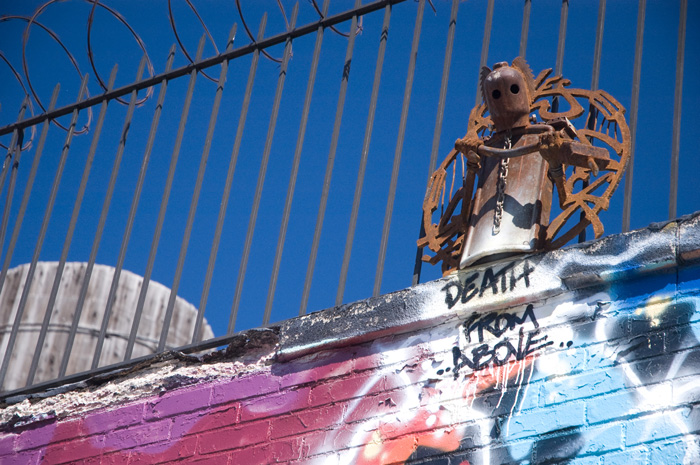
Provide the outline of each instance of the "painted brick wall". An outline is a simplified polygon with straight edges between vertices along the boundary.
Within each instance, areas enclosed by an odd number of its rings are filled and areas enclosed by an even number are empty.
[[[169,388],[156,382],[154,393],[126,401],[121,394],[138,384],[138,373],[102,386],[6,407],[0,440],[0,464],[137,464],[146,463],[269,464],[373,464],[412,463],[449,465],[518,463],[623,464],[698,464],[700,455],[700,268],[683,265],[681,258],[698,254],[677,242],[682,228],[675,224],[642,236],[627,235],[571,251],[502,264],[431,283],[403,294],[313,314],[281,327],[278,342],[240,359],[197,366],[199,375],[186,377],[189,386]],[[299,337],[294,328],[312,338],[317,330],[328,335],[314,347],[299,342],[290,350],[289,339]],[[329,333],[349,320],[356,325],[364,321],[366,338],[359,337],[357,327],[345,338]],[[393,334],[384,325],[403,318],[423,324],[397,324]],[[601,279],[603,269],[616,279]],[[663,257],[668,244],[672,261]],[[564,261],[575,267],[564,271]]]

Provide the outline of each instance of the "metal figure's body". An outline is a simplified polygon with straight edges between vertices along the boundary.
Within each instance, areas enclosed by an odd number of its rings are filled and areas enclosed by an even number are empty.
[[[537,151],[522,156],[510,158],[486,157],[482,159],[477,187],[473,201],[460,266],[463,268],[484,259],[493,260],[516,253],[525,253],[534,251],[541,247],[543,242],[542,225],[548,222],[552,190],[551,184],[547,178],[547,164]],[[538,136],[534,134],[525,134],[524,127],[514,131],[503,131],[494,135],[487,143],[489,147],[501,148],[505,150],[521,148],[538,142]]]

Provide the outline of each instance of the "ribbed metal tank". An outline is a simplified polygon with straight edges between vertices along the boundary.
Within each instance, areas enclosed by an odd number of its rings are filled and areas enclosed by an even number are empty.
[[[59,262],[38,262],[34,275],[4,384],[0,390],[11,390],[25,386]],[[57,378],[81,287],[84,280],[87,263],[74,262],[65,265],[34,383]],[[94,265],[66,374],[78,373],[90,369],[115,269],[109,266]],[[122,270],[100,359],[100,367],[123,361],[143,278],[131,272]],[[149,285],[132,358],[154,353],[158,344],[171,289],[151,280]],[[5,353],[29,269],[28,263],[9,270],[0,295],[0,355]],[[169,349],[191,343],[197,310],[193,305],[177,297],[166,344]],[[211,328],[205,321],[203,327],[203,341],[214,336]]]

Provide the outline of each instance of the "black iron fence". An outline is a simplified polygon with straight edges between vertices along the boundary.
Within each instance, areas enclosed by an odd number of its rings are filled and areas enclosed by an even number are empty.
[[[115,267],[100,327],[96,332],[90,374],[106,370],[99,362],[123,269],[143,276],[122,363],[130,363],[151,279],[171,288],[156,351],[164,352],[177,295],[194,303],[198,310],[187,352],[216,347],[237,331],[394,290],[439,277],[439,270],[421,264],[416,249],[425,184],[437,163],[463,134],[471,106],[481,101],[477,84],[479,66],[524,55],[535,71],[552,66],[580,87],[605,88],[628,108],[633,157],[626,175],[624,191],[615,197],[603,221],[609,234],[696,210],[697,193],[693,187],[698,165],[691,157],[681,157],[681,146],[693,149],[698,125],[696,113],[687,103],[700,98],[694,86],[683,94],[683,75],[699,70],[697,45],[695,28],[685,26],[698,18],[698,6],[681,2],[639,3],[573,2],[417,1],[389,0],[299,4],[285,10],[280,1],[269,15],[236,1],[237,20],[220,52],[204,15],[187,0],[182,5],[205,31],[194,54],[185,46],[193,28],[176,28],[177,6],[168,1],[168,18],[175,40],[159,73],[135,24],[105,2],[87,0],[87,48],[92,77],[80,71],[80,62],[48,25],[53,0],[37,8],[31,16],[7,15],[0,18],[0,27],[22,23],[21,54],[2,53],[7,78],[1,115],[11,114],[11,99],[21,108],[14,121],[0,128],[0,139],[7,151],[0,175],[2,202],[0,291],[12,266],[31,264],[3,335],[0,386],[8,372],[37,262],[59,262],[40,328],[27,383],[37,389],[82,377],[66,372],[93,268],[97,262]],[[35,380],[65,266],[69,261],[87,262],[55,380]],[[132,82],[117,86],[117,66],[106,80],[99,71],[104,64],[94,52],[100,14],[124,28],[142,56]],[[29,53],[49,54],[31,42],[41,32],[81,78],[74,103],[58,104],[65,94],[57,85],[46,105],[47,82],[64,79],[64,74],[34,76]],[[205,316],[218,338],[201,341]],[[266,34],[268,18],[279,30]],[[260,20],[257,33],[251,29],[255,14]],[[681,108],[687,113],[681,131]],[[207,47],[215,51],[203,59]]]

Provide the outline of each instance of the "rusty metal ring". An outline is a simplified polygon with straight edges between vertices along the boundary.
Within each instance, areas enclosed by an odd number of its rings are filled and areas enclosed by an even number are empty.
[[[42,103],[41,100],[33,87],[28,69],[27,60],[26,48],[32,25],[37,25],[47,32],[61,47],[66,53],[81,79],[83,78],[83,74],[80,69],[75,58],[54,32],[42,24],[36,21],[36,18],[51,4],[60,0],[51,0],[37,9],[30,19],[24,16],[7,16],[2,19],[20,19],[28,22],[23,34],[22,49],[22,64],[27,84],[33,97],[44,112],[47,110]],[[92,119],[92,109],[88,107],[88,120],[80,130],[74,131],[74,134],[78,135],[88,132]],[[68,128],[64,126],[55,119],[51,121],[61,129],[68,131]],[[89,92],[86,88],[86,96],[89,96]]]
[[[0,58],[5,62],[12,72],[15,78],[20,85],[28,102],[28,105],[31,116],[34,116],[34,112],[33,105],[29,97],[30,95],[22,81],[21,77],[17,71],[14,67],[0,50]],[[36,125],[31,125],[31,135],[29,139],[19,150],[23,151],[27,150],[33,146],[32,145],[34,138],[36,134]],[[4,149],[9,149],[9,147],[4,144],[0,142],[0,146]],[[0,22],[2,22],[4,18],[0,18]]]
[[[91,44],[91,33],[95,10],[98,5],[108,11],[109,13],[126,27],[132,35],[141,49],[147,61],[147,67],[151,77],[155,75],[154,68],[146,49],[144,42],[132,27],[128,23],[120,13],[110,7],[103,4],[98,0],[84,0],[93,4],[87,22],[87,43],[88,57],[96,78],[103,90],[107,92],[107,87],[96,68],[94,61]],[[147,88],[146,95],[141,99],[136,101],[137,106],[146,102],[153,94],[153,86]],[[128,105],[127,101],[119,97],[115,99],[124,105]],[[46,4],[55,2],[61,0],[52,0]]]
[[[236,6],[243,25],[247,35],[253,43],[256,43],[257,41],[251,30],[249,28],[245,20],[240,3],[240,0],[236,0]],[[267,52],[261,48],[260,52],[266,57],[274,62],[279,64],[283,61],[272,56]],[[280,2],[278,0],[278,4],[280,8],[286,23],[288,25],[286,14]]]
[[[189,62],[193,64],[194,61],[181,40],[176,28],[172,6],[172,0],[168,0],[168,11],[171,27],[179,47]],[[220,54],[215,42],[202,18],[191,2],[190,0],[185,0],[185,1],[197,18],[204,29],[206,35],[214,47],[217,55]],[[207,79],[215,83],[219,82],[218,78],[211,77],[202,70],[198,71]]]

